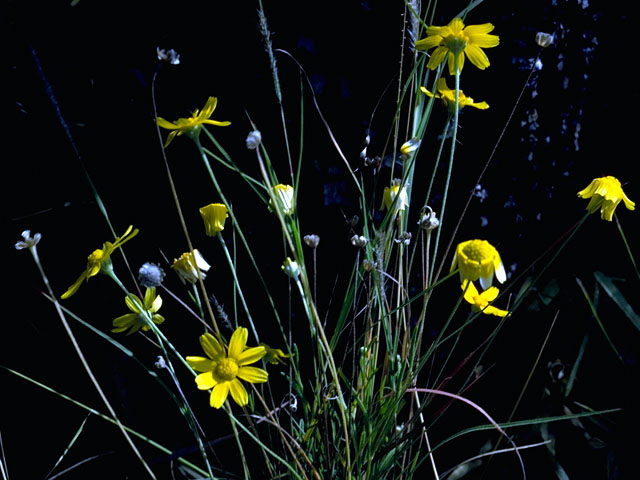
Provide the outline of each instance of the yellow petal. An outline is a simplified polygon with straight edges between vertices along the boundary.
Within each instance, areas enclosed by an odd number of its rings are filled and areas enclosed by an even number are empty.
[[[469,36],[476,35],[483,35],[488,33],[494,30],[494,25],[490,23],[484,23],[486,24],[474,25],[468,25],[464,30],[465,35]],[[494,34],[490,36],[495,36]]]
[[[432,53],[428,63],[427,67],[432,70],[436,69],[445,59],[446,56],[449,51],[446,47],[440,46],[435,49]]]
[[[268,372],[262,369],[255,367],[242,366],[238,370],[237,377],[248,382],[253,383],[263,383],[268,381]]]
[[[211,360],[207,358],[199,356],[187,356],[186,360],[190,367],[197,372],[201,373],[203,372],[212,371],[216,364]]]
[[[61,299],[65,299],[70,297],[71,296],[76,293],[82,283],[87,277],[88,275],[86,271],[81,274],[81,275],[72,286],[71,285],[65,293],[61,295]]]
[[[245,349],[248,336],[248,330],[243,327],[238,327],[234,332],[230,340],[228,351],[228,356],[233,359],[238,360],[243,350]]]
[[[128,328],[136,319],[138,314],[132,313],[128,314],[126,314],[115,319],[114,319],[112,323],[114,327],[123,327]]]
[[[234,357],[240,366],[247,365],[255,362],[261,359],[266,355],[267,351],[262,345],[257,347],[249,348],[240,353],[237,357]]]
[[[229,121],[219,121],[207,119],[206,119],[199,122],[205,124],[209,124],[217,126],[226,126],[231,125],[231,122]]]
[[[492,48],[499,45],[499,36],[495,35],[491,35],[481,34],[477,35],[473,33],[472,35],[468,35],[469,39],[469,44],[482,48]],[[465,32],[467,33],[468,28]]]
[[[493,286],[482,292],[481,296],[485,301],[490,302],[491,302],[496,299],[499,293],[499,289]]]
[[[225,401],[228,395],[230,386],[228,382],[225,381],[216,385],[213,389],[210,396],[210,403],[211,407],[216,408],[221,408]]]
[[[203,390],[207,390],[214,387],[218,385],[217,381],[213,378],[212,371],[208,371],[200,374],[195,377],[195,381],[198,389]]]
[[[200,343],[205,353],[209,358],[213,360],[217,360],[221,357],[225,356],[223,348],[218,341],[214,336],[207,332],[199,337]]]
[[[438,46],[442,40],[442,36],[438,35],[433,36],[427,36],[426,38],[416,41],[415,46],[417,50],[428,50]]]
[[[464,52],[468,57],[472,64],[473,64],[479,69],[483,70],[490,65],[488,58],[481,48],[477,46],[469,44],[465,49]]]
[[[138,297],[134,294],[128,294],[125,298],[125,302],[127,306],[131,311],[136,313],[139,314],[142,312],[142,302],[139,297]]]
[[[156,121],[157,125],[161,127],[166,129],[173,130],[177,129],[179,127],[177,125],[173,123],[168,121],[161,117],[157,117]]]
[[[238,405],[243,406],[247,405],[248,401],[248,394],[245,388],[239,380],[234,379],[229,382],[231,396]]]

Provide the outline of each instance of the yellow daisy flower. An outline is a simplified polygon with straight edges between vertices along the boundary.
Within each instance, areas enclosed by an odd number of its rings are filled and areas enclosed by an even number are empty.
[[[616,178],[612,176],[605,176],[607,177],[596,178],[584,189],[576,194],[581,198],[589,198],[591,199],[587,207],[588,213],[593,213],[601,208],[601,218],[608,221],[612,220],[613,213],[620,202],[623,201],[627,209],[631,210],[635,210],[635,203],[628,198],[622,189],[620,181]]]
[[[197,109],[193,112],[192,116],[188,118],[180,118],[174,122],[170,122],[160,117],[156,118],[157,125],[165,129],[172,130],[169,135],[163,147],[167,147],[174,138],[185,133],[189,136],[194,139],[198,137],[203,124],[209,124],[219,126],[227,126],[232,123],[228,121],[219,121],[211,120],[210,118],[217,105],[217,97],[209,97],[201,112]]]
[[[115,333],[119,333],[129,329],[127,336],[141,329],[146,332],[150,329],[149,320],[153,321],[156,325],[163,323],[165,319],[162,315],[156,314],[162,305],[162,300],[160,296],[156,294],[156,288],[146,288],[145,296],[143,301],[136,295],[130,294],[125,297],[125,302],[127,306],[132,313],[126,314],[113,320],[114,327],[111,331]]]
[[[401,179],[393,179],[391,187],[385,187],[383,194],[383,201],[380,209],[390,209],[395,200],[394,214],[397,214],[400,210],[404,211],[409,204],[408,193],[407,195],[406,186],[400,189]]]
[[[227,352],[217,339],[208,332],[200,336],[200,343],[207,357],[193,356],[186,357],[186,362],[197,372],[201,373],[195,377],[198,390],[211,390],[210,405],[214,408],[220,408],[226,400],[229,392],[236,403],[242,407],[248,404],[248,394],[240,379],[252,383],[265,383],[268,379],[268,373],[260,368],[246,366],[258,361],[268,353],[263,345],[247,349],[246,344],[248,336],[248,330],[240,326],[232,335]]]
[[[205,224],[206,234],[208,236],[214,236],[224,229],[225,220],[228,216],[227,208],[224,204],[218,203],[214,203],[201,208],[199,210]]]
[[[499,45],[499,36],[488,34],[495,28],[491,23],[465,26],[461,18],[455,18],[446,26],[431,26],[427,28],[427,37],[417,41],[415,45],[418,50],[428,50],[435,47],[428,62],[427,67],[434,70],[447,58],[450,75],[455,75],[455,62],[457,57],[458,71],[462,71],[466,55],[475,66],[482,70],[490,65],[489,61],[482,48],[491,48]]]
[[[76,293],[83,281],[87,280],[91,277],[97,275],[100,271],[111,267],[110,257],[112,253],[126,242],[134,237],[138,234],[139,230],[129,226],[123,235],[119,237],[112,243],[108,241],[104,243],[102,249],[95,249],[88,258],[87,266],[85,270],[76,281],[60,298],[65,299]]]
[[[445,79],[441,77],[438,79],[437,86],[438,93],[432,93],[423,86],[419,87],[421,91],[428,96],[442,99],[444,106],[447,107],[450,113],[455,113],[455,89],[450,89],[447,84]],[[482,110],[490,108],[489,106],[485,101],[476,103],[472,98],[465,95],[462,90],[459,90],[458,100],[460,110],[466,106],[471,106]]]
[[[506,316],[509,312],[492,306],[489,303],[496,299],[499,293],[499,289],[492,286],[480,294],[472,282],[465,279],[462,284],[461,287],[464,293],[464,299],[471,304],[474,311],[480,311],[485,314],[502,317]]]
[[[207,263],[197,249],[193,249],[193,254],[190,252],[183,253],[178,259],[174,259],[171,269],[174,269],[183,283],[188,282],[194,285],[198,280],[198,269],[203,279],[206,277],[205,273],[212,267]]]
[[[494,273],[500,284],[506,280],[506,273],[499,254],[495,248],[487,241],[475,239],[459,243],[456,249],[450,272],[453,272],[458,267],[461,281],[467,280],[474,281],[479,280],[483,289],[487,289],[491,286]]]
[[[288,185],[278,184],[273,187],[274,196],[282,213],[286,215],[293,215],[295,209],[294,202],[294,190],[292,186]],[[270,201],[270,209],[272,210],[275,208],[273,202],[274,201]]]

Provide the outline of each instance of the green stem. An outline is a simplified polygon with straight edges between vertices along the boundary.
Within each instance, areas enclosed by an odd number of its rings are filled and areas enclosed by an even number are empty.
[[[443,196],[442,206],[440,214],[440,227],[437,232],[434,247],[433,258],[431,268],[431,272],[432,274],[435,268],[435,263],[440,237],[444,223],[444,217],[452,171],[456,145],[459,115],[460,74],[457,54],[455,57],[455,95],[454,124],[453,128],[449,164]],[[430,278],[428,283],[431,283],[432,278]]]
[[[614,215],[615,221],[616,219],[616,224],[620,233],[633,266],[638,277],[640,280],[640,272],[631,250],[624,233],[620,222],[617,216],[618,215]]]

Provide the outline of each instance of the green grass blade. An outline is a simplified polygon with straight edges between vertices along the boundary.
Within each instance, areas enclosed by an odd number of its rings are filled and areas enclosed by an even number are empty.
[[[608,277],[597,270],[594,274],[595,278],[612,300],[616,303],[629,319],[636,328],[640,331],[640,317],[634,310],[614,283],[612,278]]]

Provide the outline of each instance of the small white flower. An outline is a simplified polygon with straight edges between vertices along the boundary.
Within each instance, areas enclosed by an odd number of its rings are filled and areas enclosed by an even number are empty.
[[[18,250],[34,247],[39,242],[41,238],[41,234],[39,233],[34,234],[32,238],[30,234],[30,230],[26,230],[21,233],[23,240],[16,242],[15,247]]]

